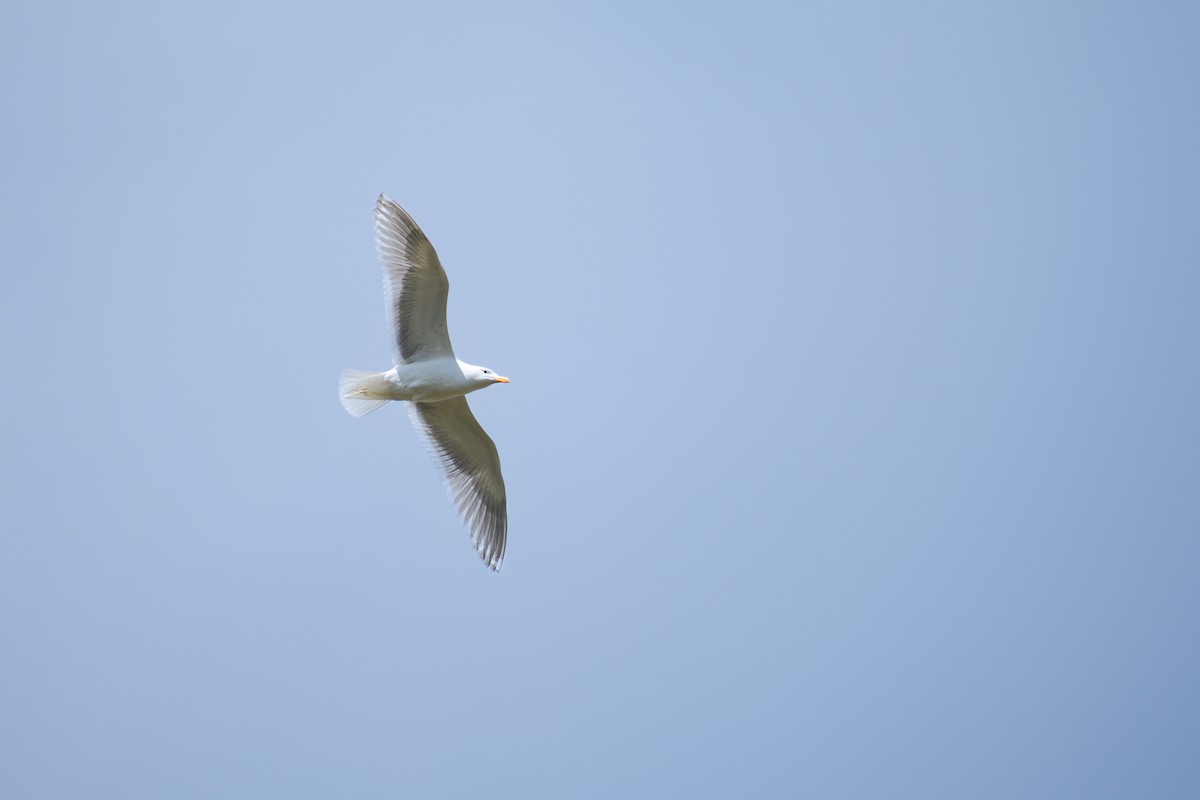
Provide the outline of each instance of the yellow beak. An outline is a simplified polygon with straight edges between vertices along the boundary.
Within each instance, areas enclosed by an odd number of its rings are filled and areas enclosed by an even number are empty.
[[[505,383],[509,383],[511,379],[498,375],[494,377],[494,382]]]

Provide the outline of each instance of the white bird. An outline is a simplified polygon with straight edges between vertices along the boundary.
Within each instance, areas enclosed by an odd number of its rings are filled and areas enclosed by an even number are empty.
[[[454,502],[471,535],[474,546],[490,569],[499,570],[504,555],[507,531],[506,495],[497,448],[472,414],[464,395],[509,379],[483,367],[468,364],[456,358],[448,335],[446,313],[449,286],[447,276],[431,243],[410,215],[391,199],[381,193],[375,207],[377,246],[384,268],[384,283],[394,340],[393,355],[394,367],[387,372],[343,371],[339,384],[340,401],[351,416],[362,417],[390,400],[409,401],[409,417],[438,460]]]

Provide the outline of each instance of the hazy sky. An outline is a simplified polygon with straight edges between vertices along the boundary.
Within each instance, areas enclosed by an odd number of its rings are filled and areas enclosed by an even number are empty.
[[[0,359],[5,375],[0,401],[0,796],[7,798],[1061,798],[1200,797],[1200,12],[1194,3],[346,3],[330,4],[7,3],[1,12]],[[336,400],[339,370],[391,366],[371,208],[381,190],[405,205],[433,240],[451,277],[450,326],[458,354],[513,378],[470,401],[500,449],[510,497],[509,553],[499,576],[481,564],[401,406],[354,421]]]

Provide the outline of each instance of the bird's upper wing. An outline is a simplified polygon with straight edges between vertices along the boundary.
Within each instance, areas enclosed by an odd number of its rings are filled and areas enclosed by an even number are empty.
[[[449,489],[460,514],[470,531],[474,546],[491,569],[498,570],[505,552],[507,529],[506,494],[498,453],[494,444],[473,415],[464,396],[437,402],[414,402],[410,404],[410,417],[439,461]]]
[[[433,246],[410,215],[387,196],[380,194],[375,210],[378,251],[383,262],[390,320],[394,336],[394,355],[397,365],[417,361],[454,355],[447,330],[446,311],[449,286],[447,277]]]

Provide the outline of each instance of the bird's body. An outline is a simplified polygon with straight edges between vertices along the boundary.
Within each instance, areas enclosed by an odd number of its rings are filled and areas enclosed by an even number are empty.
[[[410,401],[410,417],[440,463],[453,498],[470,531],[477,550],[492,569],[499,569],[505,551],[507,530],[506,495],[497,449],[470,412],[464,395],[509,380],[486,368],[465,363],[455,356],[449,340],[445,317],[449,283],[434,249],[416,223],[400,206],[381,194],[375,212],[379,251],[384,264],[390,314],[394,335],[393,368],[385,372],[343,371],[339,387],[340,400],[351,415],[362,416],[390,401]]]
[[[480,382],[470,377],[473,366],[452,357],[401,364],[381,374],[377,384],[369,384],[361,387],[362,396],[374,399],[400,401],[435,402],[461,396],[486,387],[495,381]]]

